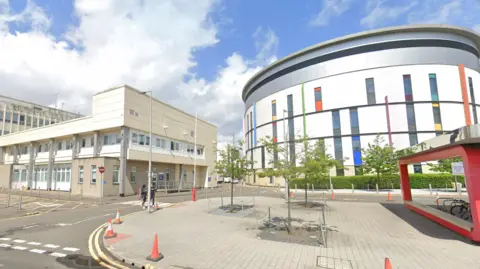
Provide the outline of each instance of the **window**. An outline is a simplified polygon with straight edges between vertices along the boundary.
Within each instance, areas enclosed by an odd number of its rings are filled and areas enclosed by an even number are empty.
[[[86,140],[87,139],[83,138],[81,143],[81,147],[84,148],[86,147]]]
[[[61,141],[62,142],[58,142],[57,146],[57,150],[62,150],[62,146],[63,142]]]
[[[18,123],[18,114],[17,113],[13,113],[13,117],[12,122],[14,123]]]
[[[265,149],[263,145],[261,148],[261,166],[263,170],[265,167]]]
[[[90,146],[93,147],[95,146],[95,138],[93,135],[90,139]]]
[[[412,88],[411,78],[410,75],[403,75],[404,92],[405,96],[405,101],[410,102],[408,101],[413,101],[413,97]]]
[[[429,76],[430,88],[432,101],[439,101],[438,93],[437,84],[436,74],[429,74]]]
[[[130,109],[129,112],[130,115],[134,116],[135,114],[134,110],[132,109]]]
[[[272,128],[272,136],[273,140],[275,143],[278,142],[277,134],[277,130],[276,113],[276,100],[272,100]],[[274,155],[278,154],[275,151]]]
[[[145,135],[141,134],[139,134],[139,145],[145,145]]]
[[[113,169],[113,173],[112,184],[118,184],[119,168],[119,166],[115,166],[114,164]]]
[[[78,182],[79,184],[83,184],[84,178],[84,170],[83,166],[79,166],[79,177]]]
[[[474,124],[478,124],[477,111],[475,99],[475,97],[473,85],[473,81],[471,77],[468,77],[469,89],[470,91],[471,101],[473,105],[472,104],[472,109],[474,121]]]
[[[376,104],[375,90],[374,79],[372,78],[367,78],[365,81],[366,85],[367,97],[367,104],[371,105],[372,104]]]
[[[190,133],[191,137],[194,137],[195,136],[195,132],[192,130]]]
[[[334,145],[335,159],[342,164],[343,162],[343,154],[342,143],[342,139],[340,138],[334,138]],[[337,168],[336,171],[336,175],[339,176],[343,176],[344,174],[344,170],[340,168]]]
[[[20,124],[23,124],[21,125],[25,124],[25,116],[24,115],[20,115]]]
[[[175,150],[175,143],[172,141],[171,140],[170,147],[171,145],[170,150],[173,151]]]
[[[3,115],[4,115],[3,111],[0,111],[0,120],[3,120]]]
[[[332,110],[332,116],[333,128],[333,132],[334,136],[338,136],[341,135],[341,130],[340,115],[338,110],[334,110],[333,112]]]
[[[413,146],[418,144],[418,141],[417,134],[409,134],[409,138],[410,146]]]
[[[361,173],[361,169],[359,169],[362,165],[362,157],[361,146],[360,137],[358,136],[352,136],[352,144],[353,154],[353,158],[355,169],[355,173],[356,175],[360,175]]]
[[[272,100],[272,120],[276,120],[276,114],[277,116],[276,109],[276,100]]]
[[[252,134],[253,126],[253,121],[252,110],[250,113],[250,131],[251,129],[250,136],[250,148],[253,148],[254,144],[253,143],[253,132]]]
[[[175,151],[179,151],[180,149],[180,144],[177,142],[175,142]]]
[[[26,119],[26,124],[30,126],[31,124],[32,119],[31,116],[27,116]],[[52,123],[53,125],[53,122]]]
[[[24,155],[28,154],[28,147],[27,146],[23,146],[21,149],[21,154]]]
[[[442,127],[441,116],[439,103],[432,103],[433,112],[434,120],[434,127],[436,132],[442,131]]]
[[[45,120],[45,125],[50,125],[50,121],[49,120]]]
[[[117,133],[116,136],[116,142],[115,140],[116,144],[121,144],[122,139],[122,135],[119,133]]]
[[[66,149],[68,150],[73,148],[73,141],[67,141],[66,144]]]
[[[323,110],[322,97],[321,87],[318,87],[314,89],[315,108],[315,111],[321,111]]]
[[[350,111],[350,115],[351,133],[354,134],[359,134],[359,125],[358,116],[358,112],[357,108],[351,108]]]
[[[40,145],[42,144],[38,145],[38,151],[36,152],[43,152],[42,149],[42,145]]]
[[[91,168],[91,184],[96,184],[96,175],[97,167],[94,165],[92,165]]]
[[[131,169],[130,178],[130,182],[132,183],[136,183],[136,167],[132,167]]]
[[[295,130],[294,126],[293,109],[293,97],[291,94],[287,96],[288,121],[289,137],[289,144],[290,148],[289,149],[290,159],[292,163],[295,163],[295,155],[296,157],[295,150],[295,134],[294,130]]]
[[[150,145],[150,136],[146,136],[146,141],[145,145]]]
[[[44,121],[45,120],[41,119],[39,121],[39,127],[44,126]]]
[[[408,104],[406,105],[407,115],[408,131],[411,132],[416,132],[416,125],[415,114],[414,105],[412,104]]]
[[[250,149],[251,148],[250,141],[250,134],[251,136],[250,129],[250,118],[248,112],[247,114],[246,125],[247,129],[246,127],[247,133],[246,131],[247,135],[246,142],[247,149]]]
[[[414,172],[415,174],[420,173],[422,173],[422,165],[420,164],[414,164],[413,166]]]
[[[6,117],[5,118],[6,122],[10,122],[11,120],[11,112],[6,111],[8,112],[6,112]]]
[[[109,136],[108,135],[104,135],[104,138],[103,145],[109,145]]]
[[[132,133],[132,144],[137,144],[138,142],[138,135],[136,133]]]
[[[160,138],[156,138],[156,141],[155,146],[157,147],[161,147],[160,144]]]

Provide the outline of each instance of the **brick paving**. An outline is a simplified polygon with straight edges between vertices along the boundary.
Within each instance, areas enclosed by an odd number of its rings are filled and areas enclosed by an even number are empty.
[[[327,219],[329,230],[328,247],[304,245],[258,239],[258,224],[267,219],[268,206],[272,207],[272,217],[286,217],[287,213],[284,201],[277,198],[257,197],[254,202],[251,197],[236,198],[235,203],[255,204],[255,213],[244,217],[224,216],[207,213],[220,205],[220,198],[215,198],[193,202],[185,202],[185,206],[163,209],[149,215],[143,211],[126,218],[124,224],[115,226],[115,232],[127,236],[123,239],[105,243],[115,255],[123,257],[138,264],[148,264],[145,258],[151,251],[154,233],[158,233],[160,251],[166,258],[154,264],[158,268],[269,268],[310,268],[361,269],[383,268],[384,258],[389,256],[394,268],[457,268],[480,268],[480,247],[471,244],[461,237],[438,225],[406,209],[403,204],[387,203],[328,202]],[[314,221],[319,219],[319,210],[294,209],[291,217]]]

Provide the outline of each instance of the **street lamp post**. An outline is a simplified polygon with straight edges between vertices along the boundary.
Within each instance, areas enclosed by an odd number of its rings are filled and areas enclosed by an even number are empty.
[[[151,187],[152,181],[151,183],[152,167],[152,91],[147,91],[142,93],[145,94],[150,93],[149,108],[150,111],[149,116],[149,138],[148,136],[149,142],[149,160],[148,175],[147,196],[147,209],[150,214],[151,212]]]
[[[288,162],[288,156],[287,141],[287,137],[285,120],[286,118],[285,114],[289,112],[283,108],[283,126],[284,144],[284,148],[286,161]],[[285,181],[285,192],[286,198],[287,200],[289,196],[288,189],[288,183],[286,179],[284,179]]]

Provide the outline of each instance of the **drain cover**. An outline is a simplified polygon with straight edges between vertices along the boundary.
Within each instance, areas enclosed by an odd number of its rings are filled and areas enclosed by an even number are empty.
[[[96,260],[89,256],[86,256],[78,254],[74,254],[72,255],[68,255],[64,257],[60,258],[57,258],[57,262],[66,266],[69,268],[84,269],[99,269],[103,268]]]
[[[317,267],[324,269],[353,269],[353,266],[351,261],[349,260],[333,258],[331,257],[317,256]]]

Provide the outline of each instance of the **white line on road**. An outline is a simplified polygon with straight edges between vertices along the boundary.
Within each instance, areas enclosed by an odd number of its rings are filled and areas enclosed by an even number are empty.
[[[39,226],[36,224],[35,224],[33,225],[22,227],[22,229],[28,229]]]
[[[50,254],[51,256],[58,257],[65,257],[66,255],[66,254],[54,252]]]
[[[18,243],[24,243],[27,241],[25,240],[16,239],[14,240],[13,241],[13,242]]]
[[[45,245],[44,246],[44,247],[51,248],[58,248],[59,246],[60,245],[47,244]]]
[[[10,238],[0,238],[0,240],[5,241],[9,241],[12,239]]]
[[[62,206],[64,204],[61,204],[57,206],[50,209],[44,212],[47,213],[51,212],[51,211],[56,209]]]
[[[67,247],[63,248],[63,250],[74,252],[80,250],[77,248],[76,248]]]
[[[11,247],[11,245],[7,244],[0,244],[0,247],[5,248]]]
[[[55,225],[59,226],[63,226],[62,227],[66,226],[70,226],[73,224],[69,223],[59,223]]]
[[[35,242],[34,241],[26,243],[29,245],[34,245],[37,246],[42,244],[39,242]]]
[[[28,247],[17,246],[13,246],[12,249],[21,250],[26,250],[27,248]]]
[[[71,208],[71,209],[75,209],[80,206],[84,204],[82,203],[81,203],[77,205]]]
[[[32,249],[28,251],[35,253],[42,254],[46,252],[46,250],[38,249]]]

